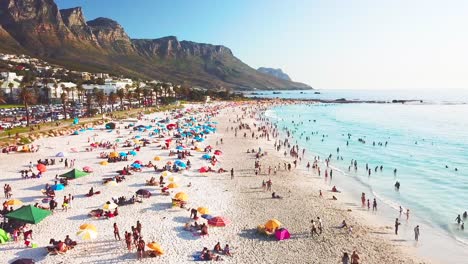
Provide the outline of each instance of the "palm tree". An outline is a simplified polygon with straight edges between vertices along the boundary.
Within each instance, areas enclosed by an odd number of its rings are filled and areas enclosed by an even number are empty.
[[[24,105],[24,106],[26,113],[26,119],[27,125],[28,127],[30,123],[30,119],[29,106],[30,104],[34,104],[37,102],[37,98],[35,92],[32,90],[27,88],[26,85],[27,84],[22,84],[22,86],[19,92],[19,98],[22,102]]]
[[[90,116],[91,116],[91,111],[93,99],[93,95],[92,93],[88,91],[86,94],[86,99],[87,111],[87,115]]]
[[[63,91],[60,97],[62,103],[64,116],[64,119],[67,119],[67,107],[68,97],[66,93],[64,92]]]
[[[169,97],[169,93],[170,85],[167,83],[163,83],[162,87],[164,91],[165,97]]]
[[[148,100],[149,102],[148,98],[150,94],[150,90],[147,88],[143,88],[142,91],[143,96],[144,100],[144,106],[147,107],[148,105]]]
[[[138,102],[139,107],[141,107],[141,95],[142,89],[138,86],[137,86],[134,91],[134,97]]]
[[[159,95],[161,91],[161,87],[162,87],[160,83],[157,83],[153,88],[154,93],[155,91],[155,103],[157,107],[158,95]]]
[[[101,90],[99,90],[95,92],[94,95],[99,106],[101,111],[101,114],[103,114],[103,107],[106,105],[107,101],[107,97],[103,91]]]
[[[6,98],[4,93],[2,89],[0,89],[0,103],[6,103]],[[0,87],[2,83],[0,81]]]
[[[80,104],[82,101],[82,97],[84,93],[85,90],[82,84],[80,82],[77,86],[78,98]]]
[[[111,105],[112,111],[113,113],[114,109],[114,104],[118,103],[117,102],[118,96],[113,92],[111,92],[108,97],[108,100]]]
[[[123,99],[125,96],[125,90],[121,88],[122,89],[118,89],[117,92],[117,96],[119,97],[121,106],[121,110],[123,110],[124,105],[123,104]]]
[[[9,95],[11,99],[12,101],[14,97],[13,96],[13,92],[14,84],[11,82],[9,82],[8,86],[10,90],[10,94]]]
[[[71,88],[72,96],[72,101],[74,102],[75,101],[74,94],[74,93],[76,89],[76,87],[71,87],[70,90]]]

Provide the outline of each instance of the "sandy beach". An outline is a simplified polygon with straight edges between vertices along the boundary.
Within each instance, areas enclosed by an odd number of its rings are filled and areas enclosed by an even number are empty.
[[[142,225],[142,236],[146,243],[153,241],[159,243],[164,250],[164,254],[155,258],[145,258],[140,262],[186,263],[194,261],[205,246],[211,251],[216,243],[229,244],[233,256],[218,255],[225,261],[233,263],[340,263],[343,252],[358,252],[361,263],[429,263],[421,259],[410,249],[400,247],[388,237],[394,232],[391,226],[378,224],[372,216],[367,216],[358,210],[360,206],[344,193],[332,194],[322,178],[307,169],[305,160],[290,171],[284,170],[283,163],[292,163],[292,158],[274,150],[275,138],[252,138],[251,133],[258,134],[257,128],[261,123],[252,112],[243,117],[242,107],[228,106],[227,102],[213,120],[218,121],[216,134],[208,134],[202,146],[210,145],[223,152],[215,169],[224,168],[228,173],[199,173],[197,169],[210,164],[201,158],[205,153],[191,150],[191,168],[176,174],[180,188],[170,189],[171,196],[161,196],[161,187],[145,186],[145,182],[152,177],[159,179],[160,173],[155,173],[154,168],[143,168],[142,172],[136,172],[116,186],[102,185],[103,178],[116,176],[116,171],[138,159],[145,164],[150,161],[159,166],[178,159],[159,147],[170,136],[166,135],[160,141],[141,148],[137,155],[126,162],[111,163],[106,166],[100,165],[99,153],[113,150],[98,148],[91,152],[85,150],[89,145],[88,139],[94,142],[114,142],[119,136],[122,140],[131,139],[138,135],[156,142],[146,132],[136,132],[132,129],[122,129],[126,124],[117,124],[120,129],[109,131],[102,126],[75,136],[65,136],[37,140],[36,144],[40,146],[39,152],[2,154],[0,183],[12,185],[12,198],[21,200],[26,205],[41,201],[44,197],[41,192],[46,183],[54,184],[55,175],[70,171],[61,163],[48,167],[43,178],[37,179],[22,179],[18,171],[27,168],[30,161],[35,165],[38,159],[53,158],[59,152],[67,152],[66,158],[75,160],[75,169],[90,166],[95,171],[88,176],[71,181],[64,191],[57,192],[58,210],[37,225],[27,225],[33,232],[33,242],[38,244],[38,248],[26,248],[21,240],[17,243],[9,242],[0,246],[3,258],[8,262],[18,258],[32,258],[39,263],[113,263],[136,262],[136,250],[128,251],[123,240],[123,233],[140,221]],[[211,215],[227,217],[232,223],[225,227],[209,227],[209,236],[199,236],[183,229],[186,223],[191,222],[189,208],[208,207]],[[94,219],[87,216],[91,210],[100,208],[113,197],[125,196],[130,197],[139,189],[151,190],[152,196],[140,203],[119,207],[119,215],[109,219]],[[257,226],[273,218],[278,219],[291,235],[291,239],[280,241],[257,232]],[[50,239],[63,240],[67,234],[79,244],[64,254],[48,255],[45,249]],[[91,223],[97,228],[98,236],[94,240],[82,241],[75,235],[83,223]],[[171,197],[181,190],[189,195],[187,208],[172,207]],[[311,237],[311,219],[322,218],[324,228],[321,235]],[[254,175],[255,153],[247,153],[247,149],[260,149],[265,155],[259,159],[262,169],[259,175]],[[150,125],[154,119],[173,118],[169,113],[159,113],[144,117],[137,125]],[[64,196],[70,194],[74,196],[72,208],[63,213],[60,206]],[[262,181],[272,180],[272,190],[283,198],[272,199],[271,192],[262,190]],[[239,130],[236,137],[231,127],[239,126],[238,117],[253,130]],[[115,241],[112,227],[115,222],[119,227],[122,241]],[[337,228],[344,219],[352,229],[352,233],[346,228]],[[102,194],[85,197],[91,187]],[[124,148],[120,142],[116,152],[131,151],[131,147]],[[268,167],[278,166],[282,169],[268,174]],[[193,114],[202,122],[205,113]],[[234,167],[234,179],[228,172]],[[160,156],[162,161],[155,161],[154,156]],[[191,140],[184,140],[184,144],[191,145]],[[77,148],[79,152],[72,152],[70,148]],[[319,197],[319,190],[323,191],[323,197]],[[339,201],[331,200],[333,194]],[[201,217],[197,222],[206,223]]]

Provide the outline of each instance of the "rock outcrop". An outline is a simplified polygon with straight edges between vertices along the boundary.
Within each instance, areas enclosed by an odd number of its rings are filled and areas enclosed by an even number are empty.
[[[280,69],[269,68],[263,67],[261,67],[257,70],[262,73],[270,75],[283,80],[291,81],[291,78],[285,73]]]

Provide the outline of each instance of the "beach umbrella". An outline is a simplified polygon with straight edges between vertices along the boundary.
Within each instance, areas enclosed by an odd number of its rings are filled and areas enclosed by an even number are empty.
[[[40,222],[48,216],[51,215],[51,211],[41,209],[30,205],[26,206],[24,206],[5,215],[5,217],[12,220],[16,220],[21,222],[33,224],[36,224]]]
[[[130,155],[135,156],[137,155],[136,151],[133,150],[129,152]]]
[[[135,160],[137,161],[134,161],[134,163],[142,165],[141,164],[143,163],[139,160]]]
[[[8,233],[2,229],[0,229],[0,244],[2,244],[8,242],[10,240],[10,236],[9,233]]]
[[[185,149],[181,146],[178,146],[177,145],[176,150],[182,150]]]
[[[222,151],[220,150],[215,150],[214,154],[217,155],[222,155]]]
[[[83,230],[81,230],[77,232],[77,235],[83,240],[92,240],[97,238],[97,232],[93,230],[87,229]]]
[[[72,169],[72,170],[68,172],[61,175],[59,175],[59,177],[63,177],[69,179],[75,179],[83,177],[88,175],[88,173],[87,172],[76,169]],[[105,162],[107,163],[107,161],[102,161]],[[103,166],[102,162],[101,163]],[[83,168],[84,169],[87,167]]]
[[[107,123],[105,126],[106,129],[115,129],[116,125],[115,123],[111,122],[112,123]]]
[[[164,171],[160,174],[164,177],[166,177],[171,175],[172,173],[168,171]]]
[[[21,201],[17,199],[12,199],[10,200],[9,200],[5,203],[9,206],[18,206],[22,205],[22,201]]]
[[[82,168],[84,172],[89,173],[93,172],[93,169],[90,167],[88,166],[86,166]]]
[[[101,165],[105,166],[109,164],[108,163],[107,161],[101,161],[100,164]]]
[[[273,230],[277,229],[281,227],[281,223],[276,219],[272,219],[268,220],[265,224],[265,228],[272,230]]]
[[[65,186],[62,184],[57,184],[52,186],[52,190],[57,191],[61,191],[65,189]]]
[[[47,169],[45,165],[43,164],[38,164],[36,167],[39,172],[43,173],[47,171]]]
[[[208,172],[208,167],[204,166],[205,167],[201,167],[199,170],[200,173],[203,173]]]
[[[213,216],[209,214],[205,214],[201,215],[201,217],[207,220],[209,220],[213,218]]]
[[[110,203],[108,203],[104,204],[103,209],[108,211],[115,210],[118,206],[118,205],[112,202]]]
[[[230,220],[224,217],[221,217],[217,216],[219,217],[214,217],[208,220],[208,224],[213,226],[222,227],[229,225],[231,222]]]
[[[119,153],[115,152],[111,152],[109,155],[110,158],[115,158],[119,157]]]
[[[209,154],[204,154],[202,157],[202,158],[207,160],[212,158],[211,157]]]
[[[109,181],[104,185],[109,186],[117,186],[118,185],[116,181]]]
[[[124,152],[120,152],[119,155],[123,157],[126,157],[128,154]]]
[[[159,156],[157,156],[153,158],[155,159],[153,160],[157,161],[161,161],[163,159]]]
[[[203,215],[208,214],[210,213],[209,209],[205,207],[198,207],[197,210],[199,213]]]
[[[166,187],[171,188],[177,188],[180,186],[176,183],[173,182],[167,185],[169,186]]]
[[[159,255],[165,254],[164,253],[164,252],[159,244],[153,241],[153,242],[147,244],[148,248],[149,248]]]
[[[121,142],[121,139],[118,138],[114,141],[118,143]]]
[[[97,232],[97,228],[92,224],[86,223],[84,224],[83,224],[79,227],[81,231],[82,230],[91,230]]]
[[[78,152],[78,149],[76,148],[71,148],[70,151],[74,152]]]
[[[186,193],[182,192],[177,193],[174,197],[174,199],[182,201],[188,201],[189,197]]]
[[[36,262],[32,259],[31,259],[21,258],[23,259],[18,259],[10,263],[13,264],[33,264]]]
[[[67,154],[63,152],[59,152],[54,156],[59,157],[65,157],[66,155]]]
[[[288,239],[290,238],[290,234],[288,230],[284,228],[279,228],[281,229],[277,229],[275,233],[275,238],[276,236],[277,240],[283,240]]]
[[[140,139],[141,137],[142,136],[139,135],[135,136],[135,139]]]

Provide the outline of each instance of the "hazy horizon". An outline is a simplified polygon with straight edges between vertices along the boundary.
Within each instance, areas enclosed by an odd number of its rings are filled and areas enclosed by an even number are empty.
[[[82,7],[88,20],[100,17],[107,17],[118,21],[132,38],[156,38],[173,35],[182,40],[224,45],[230,48],[235,56],[254,68],[263,67],[280,68],[294,80],[306,83],[317,89],[452,89],[467,89],[466,69],[468,69],[468,37],[464,27],[468,22],[468,2],[458,0],[441,2],[435,1],[369,1],[309,1],[293,0],[289,1],[245,0],[215,2],[207,0],[193,1],[174,0],[170,1],[141,0],[137,1],[119,0],[56,0],[59,8]]]

